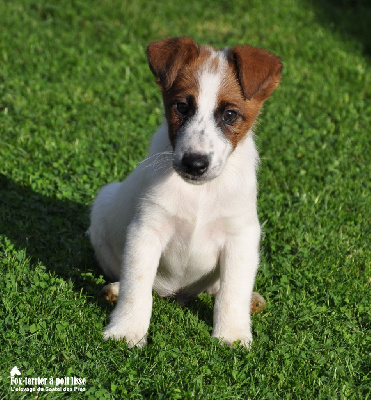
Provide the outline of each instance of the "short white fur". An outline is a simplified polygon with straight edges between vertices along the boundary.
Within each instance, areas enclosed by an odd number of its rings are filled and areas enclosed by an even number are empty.
[[[230,143],[224,138],[213,117],[226,62],[219,52],[220,66],[214,74],[205,64],[199,75],[200,96],[197,100],[197,112],[181,134],[172,156],[166,120],[154,136],[147,160],[139,165],[125,181],[108,185],[101,190],[92,207],[90,233],[91,241],[103,270],[112,280],[120,280],[118,301],[104,334],[104,338],[125,339],[129,346],[141,346],[145,344],[152,311],[152,289],[162,296],[176,296],[181,303],[206,290],[216,294],[213,335],[229,345],[238,340],[247,348],[252,340],[250,317],[250,302],[259,259],[259,245],[260,231],[256,207],[257,188],[255,172],[258,158],[253,139],[253,134],[250,130],[233,151]],[[181,157],[184,150],[213,154],[208,177],[202,185],[193,185],[183,180],[173,168],[173,158]],[[196,133],[203,129],[204,137]]]

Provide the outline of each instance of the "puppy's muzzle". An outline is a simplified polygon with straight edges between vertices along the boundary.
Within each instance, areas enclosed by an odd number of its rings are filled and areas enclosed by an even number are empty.
[[[191,177],[198,178],[205,174],[208,169],[210,163],[207,155],[196,153],[185,153],[181,160],[181,172],[186,175]]]

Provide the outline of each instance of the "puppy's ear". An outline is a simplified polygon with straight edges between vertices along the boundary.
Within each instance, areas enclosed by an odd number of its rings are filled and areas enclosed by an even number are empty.
[[[147,48],[147,56],[150,68],[157,80],[157,83],[161,86],[163,90],[168,90],[173,84],[180,69],[198,56],[198,46],[191,38],[185,37],[181,37],[177,38],[170,38],[155,42],[151,42]]]
[[[278,85],[280,80],[282,69],[282,65],[280,58],[265,50],[245,45],[233,47],[229,52],[229,61],[233,64],[244,95],[247,99],[251,100],[253,97],[259,101],[263,101],[267,99]]]

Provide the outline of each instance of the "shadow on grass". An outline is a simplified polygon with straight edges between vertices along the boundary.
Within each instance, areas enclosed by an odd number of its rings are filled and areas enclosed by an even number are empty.
[[[196,316],[207,325],[210,327],[213,327],[213,308],[214,304],[209,303],[211,302],[207,302],[201,297],[198,298],[193,300],[186,304],[185,307],[187,309]]]
[[[210,327],[214,326],[213,325],[213,318],[214,298],[211,296],[203,293],[196,298],[192,299],[188,301],[182,306],[180,306],[177,300],[173,297],[161,298],[160,297],[161,301],[166,301],[171,304],[174,304],[175,307],[181,307],[184,311],[188,310],[200,320]]]
[[[88,226],[88,208],[75,202],[48,197],[35,192],[30,188],[16,183],[4,175],[0,174],[0,234],[9,238],[18,249],[26,249],[26,255],[31,258],[32,263],[41,262],[48,270],[53,271],[62,278],[73,281],[76,289],[81,289],[95,300],[102,284],[96,284],[95,279],[101,275],[88,239],[84,233]]]
[[[309,0],[309,2],[315,9],[318,21],[323,25],[329,28],[343,36],[356,39],[358,41],[362,44],[365,56],[371,56],[371,36],[369,27],[371,19],[371,2],[368,0]]]
[[[100,307],[111,311],[113,306],[99,297],[99,293],[102,288],[102,283],[97,284],[94,278],[98,278],[102,274],[97,263],[88,238],[84,234],[89,225],[88,208],[73,201],[56,199],[37,193],[30,188],[16,183],[4,175],[0,174],[0,234],[9,238],[18,249],[26,249],[26,254],[33,263],[41,262],[48,270],[53,271],[59,276],[67,280],[72,280],[76,290],[82,290],[95,302],[98,298]],[[212,326],[213,311],[212,306],[201,299],[195,299],[186,304],[186,308],[196,315],[208,325]]]

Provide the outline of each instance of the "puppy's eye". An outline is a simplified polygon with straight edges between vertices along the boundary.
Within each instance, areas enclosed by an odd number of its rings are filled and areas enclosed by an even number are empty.
[[[237,112],[233,110],[228,109],[223,112],[222,117],[223,122],[227,124],[233,124],[236,120],[238,116],[238,114]]]
[[[188,104],[184,102],[178,102],[176,105],[177,110],[180,114],[185,115],[187,114],[190,108]]]

